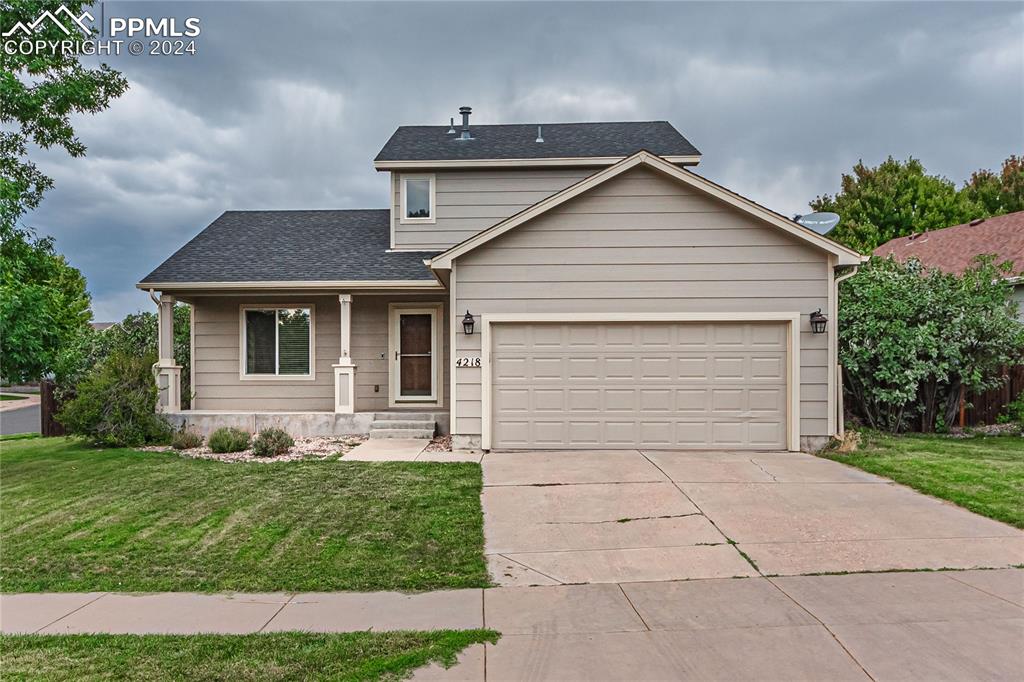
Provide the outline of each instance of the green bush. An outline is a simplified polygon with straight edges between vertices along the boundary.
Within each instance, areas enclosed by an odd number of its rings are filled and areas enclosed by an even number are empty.
[[[252,449],[254,455],[262,457],[272,457],[286,453],[294,444],[293,438],[286,432],[277,428],[268,428],[260,432],[253,442]]]
[[[240,429],[232,427],[221,427],[212,433],[208,440],[208,444],[211,450],[216,453],[227,453],[243,451],[248,448],[250,441],[250,434]]]
[[[183,450],[197,448],[203,445],[203,438],[201,434],[192,430],[185,428],[174,433],[171,439],[171,447],[177,450]]]
[[[1004,411],[997,418],[997,423],[1018,423],[1024,425],[1024,395],[1021,395],[1015,400],[1007,405]]]
[[[75,397],[64,403],[57,416],[59,422],[64,425],[69,434],[85,436],[97,444],[110,446],[125,447],[168,442],[173,431],[166,418],[156,413],[158,393],[151,367],[156,360],[155,356],[136,356],[118,352],[112,354],[87,373],[78,384]]]
[[[961,387],[977,392],[1001,385],[1000,366],[1019,362],[1024,348],[1024,326],[1016,320],[1017,307],[1011,296],[1014,287],[1005,277],[1016,272],[1010,263],[997,264],[991,256],[981,257],[960,276],[922,267],[915,259],[905,263],[875,257],[841,285],[838,330],[840,359],[850,409],[872,428],[893,432],[915,429],[930,433],[942,425],[955,423]]]

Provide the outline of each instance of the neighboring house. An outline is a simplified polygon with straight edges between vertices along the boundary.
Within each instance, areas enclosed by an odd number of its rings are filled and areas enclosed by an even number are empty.
[[[364,432],[398,421],[432,420],[453,434],[454,447],[488,449],[661,448],[789,450],[816,448],[837,432],[836,272],[863,262],[858,254],[691,172],[701,154],[667,122],[469,126],[467,107],[460,130],[441,126],[399,127],[375,159],[376,169],[390,174],[390,207],[381,210],[227,211],[137,285],[159,295],[161,408],[202,429],[231,422],[251,428],[282,423],[295,434]],[[181,412],[171,329],[175,299],[192,305],[193,410]],[[823,332],[813,333],[809,317],[819,310],[829,318]]]
[[[117,323],[111,322],[90,322],[90,326],[96,331],[104,331],[108,329]]]
[[[1024,280],[1020,276],[1024,268],[1024,211],[994,217],[974,220],[970,223],[893,239],[875,249],[874,255],[884,257],[892,256],[902,262],[914,257],[925,266],[957,274],[969,267],[978,255],[995,254],[997,262],[1012,261],[1014,270],[1010,279],[1015,285],[1013,296],[1019,307],[1018,317],[1024,322]]]

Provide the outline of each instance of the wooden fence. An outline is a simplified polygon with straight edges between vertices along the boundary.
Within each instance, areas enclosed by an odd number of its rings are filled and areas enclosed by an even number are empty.
[[[53,381],[45,380],[40,383],[40,432],[43,437],[60,436],[65,435],[65,428],[55,419],[55,415],[59,406],[56,396],[56,387]]]
[[[995,423],[998,416],[1003,413],[1007,405],[1019,397],[1024,391],[1024,364],[1013,367],[1004,367],[1003,372],[1007,379],[1001,387],[977,394],[969,393],[965,396],[968,407],[965,412],[965,426],[975,426]]]

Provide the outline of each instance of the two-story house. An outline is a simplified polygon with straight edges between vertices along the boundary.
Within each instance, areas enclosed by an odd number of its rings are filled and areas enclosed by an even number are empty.
[[[452,433],[455,448],[512,449],[806,449],[819,447],[841,427],[835,332],[837,271],[861,263],[860,255],[692,172],[701,159],[699,151],[667,122],[473,125],[463,107],[461,125],[399,127],[374,160],[376,170],[390,174],[390,207],[370,210],[227,211],[140,282],[159,304],[161,409],[203,430],[230,423],[254,430],[276,424],[297,435],[373,432],[384,436],[422,425]],[[192,410],[180,410],[179,370],[171,345],[174,301],[186,302],[192,307]]]

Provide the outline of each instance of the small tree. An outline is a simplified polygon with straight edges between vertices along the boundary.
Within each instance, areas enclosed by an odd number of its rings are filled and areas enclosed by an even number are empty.
[[[977,391],[999,384],[998,366],[1024,357],[1024,327],[1016,319],[1016,306],[1011,297],[1012,287],[1004,277],[1010,273],[1010,264],[995,265],[991,257],[984,257],[960,276],[922,268],[916,260],[904,264],[891,259],[872,259],[858,274],[841,284],[839,324],[839,357],[844,369],[844,383],[851,397],[851,406],[871,427],[896,432],[905,430],[916,421],[924,431],[933,431],[940,413],[948,424],[953,419],[961,385]]]
[[[155,355],[137,356],[115,351],[89,372],[77,387],[75,397],[65,403],[58,414],[58,419],[71,434],[85,436],[97,444],[109,446],[137,446],[146,444],[168,442],[172,431],[167,419],[155,412],[158,394],[151,367],[157,359]]]
[[[1001,170],[998,174],[990,170],[984,169],[973,173],[970,180],[966,182],[962,191],[973,201],[983,206],[988,215],[1000,215],[1024,210],[1024,158],[1012,155],[1003,162]]]

